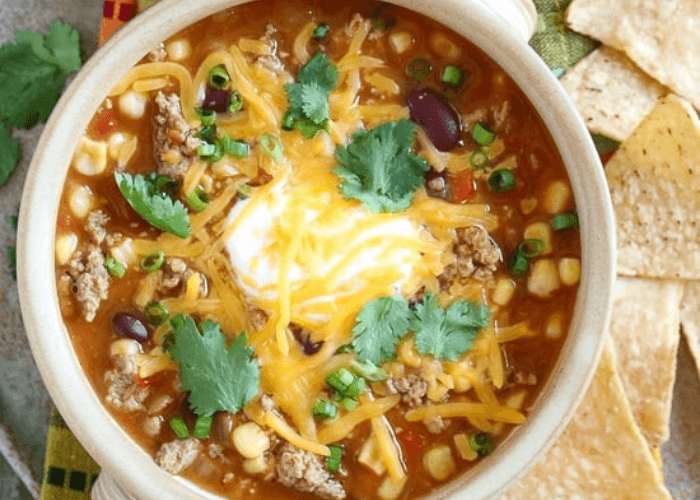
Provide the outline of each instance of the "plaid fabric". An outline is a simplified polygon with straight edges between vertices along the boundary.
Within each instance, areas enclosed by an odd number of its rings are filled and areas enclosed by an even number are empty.
[[[68,429],[55,408],[47,439],[47,446],[41,500],[79,500],[88,499],[90,489],[99,472],[99,467],[87,454]],[[568,30],[565,23],[565,10],[572,0],[534,0],[538,11],[538,18],[536,31],[530,43],[558,77],[597,46],[597,42],[587,37]],[[105,0],[100,38],[101,44],[134,15],[155,2],[155,0]]]

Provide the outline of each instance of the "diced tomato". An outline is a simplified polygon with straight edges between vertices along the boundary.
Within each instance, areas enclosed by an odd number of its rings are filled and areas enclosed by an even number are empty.
[[[116,131],[119,125],[116,113],[112,110],[104,109],[96,115],[90,129],[90,135],[95,139],[104,139]]]
[[[424,446],[423,438],[416,432],[410,429],[405,429],[397,434],[397,438],[403,449],[405,456],[408,461],[412,461],[419,456]]]
[[[160,373],[158,373],[146,378],[142,378],[137,375],[134,378],[134,382],[142,388],[145,389],[152,385],[156,384],[160,381],[161,377],[160,378]]]
[[[462,203],[474,194],[474,187],[472,171],[470,170],[465,170],[457,174],[457,175],[453,180],[453,203]]]

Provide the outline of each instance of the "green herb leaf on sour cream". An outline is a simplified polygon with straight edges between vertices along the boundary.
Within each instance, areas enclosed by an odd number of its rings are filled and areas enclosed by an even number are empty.
[[[209,320],[201,324],[199,330],[192,317],[179,315],[172,319],[174,344],[169,348],[173,358],[180,366],[180,377],[183,391],[189,391],[189,405],[198,416],[210,416],[219,411],[238,412],[259,393],[260,370],[252,348],[247,347],[247,335],[243,333],[234,338],[229,348],[226,348],[226,339],[217,323]]]
[[[353,140],[348,146],[336,145],[335,158],[341,164],[334,171],[341,180],[340,189],[345,197],[359,199],[371,212],[402,212],[410,206],[415,192],[423,183],[423,176],[429,167],[427,162],[413,153],[412,148],[415,135],[415,123],[405,120],[395,122],[389,122],[368,131],[362,130],[353,135]]]
[[[140,174],[133,177],[127,173],[115,172],[114,176],[120,191],[129,204],[144,220],[157,229],[173,234],[183,239],[189,236],[192,231],[188,212],[182,202],[173,200],[170,196],[161,192],[157,189],[156,183]]]

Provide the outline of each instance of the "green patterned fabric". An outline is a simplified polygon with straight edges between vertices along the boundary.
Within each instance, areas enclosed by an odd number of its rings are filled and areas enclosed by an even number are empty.
[[[90,488],[99,472],[99,467],[88,455],[69,431],[60,415],[54,410],[47,440],[47,448],[41,496],[41,500],[79,500],[88,499]],[[573,32],[567,29],[565,21],[565,11],[572,0],[534,0],[538,11],[538,18],[536,31],[530,43],[558,77],[571,67],[579,60],[596,48],[598,43],[588,37]]]

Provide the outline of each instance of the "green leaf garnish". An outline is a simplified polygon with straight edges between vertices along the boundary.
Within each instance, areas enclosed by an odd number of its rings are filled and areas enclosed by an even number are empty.
[[[260,372],[253,348],[247,347],[247,336],[244,332],[234,339],[229,349],[226,348],[226,339],[222,333],[218,324],[210,320],[200,324],[201,334],[191,317],[179,315],[172,319],[174,342],[170,350],[174,359],[180,366],[181,390],[190,392],[189,404],[198,416],[210,416],[219,411],[238,412],[258,394]]]
[[[179,201],[175,201],[168,195],[158,192],[156,184],[139,173],[132,178],[128,173],[115,172],[114,176],[121,193],[132,208],[148,223],[159,230],[171,233],[183,239],[189,236],[192,230],[188,213],[184,205]]]
[[[48,35],[45,36],[40,33],[26,30],[21,30],[16,33],[16,41],[19,43],[26,43],[30,44],[34,53],[42,59],[59,67],[63,72],[68,73],[80,69],[81,63],[78,32],[71,26],[57,19],[50,26]]]
[[[340,190],[346,198],[354,198],[362,201],[371,212],[401,212],[409,207],[415,191],[423,184],[423,176],[429,167],[427,163],[412,152],[416,124],[406,120],[384,124],[368,131],[362,130],[354,134],[352,143],[347,146],[336,145],[335,158],[342,165],[333,170],[341,180]]]
[[[0,120],[6,120],[14,127],[29,128],[39,122],[45,121],[53,108],[65,83],[67,75],[72,71],[79,69],[81,64],[78,33],[70,26],[57,20],[50,26],[49,34],[45,36],[40,33],[28,31],[19,31],[16,36],[17,43],[6,44],[0,47]]]
[[[329,117],[329,110],[328,97],[331,90],[336,86],[338,78],[338,70],[326,55],[319,51],[301,68],[296,83],[285,85],[288,95],[289,108],[284,123],[285,128],[298,129],[306,138],[313,138],[321,130],[327,130]]]
[[[436,296],[426,292],[422,303],[417,303],[411,327],[415,334],[415,344],[418,351],[422,356],[430,354],[437,358],[455,360],[462,354],[471,349],[480,329],[487,326],[490,312],[486,305],[475,302],[460,300],[451,304],[447,310],[443,309],[438,303]]]
[[[2,153],[0,156],[0,186],[6,183],[18,164],[21,156],[20,148],[18,139],[13,139],[11,127],[5,122],[0,122],[0,150]]]
[[[356,317],[356,323],[352,331],[353,338],[352,345],[359,358],[378,366],[395,357],[396,344],[402,336],[406,334],[410,326],[411,312],[406,301],[400,298],[392,297],[381,297],[365,304]]]

